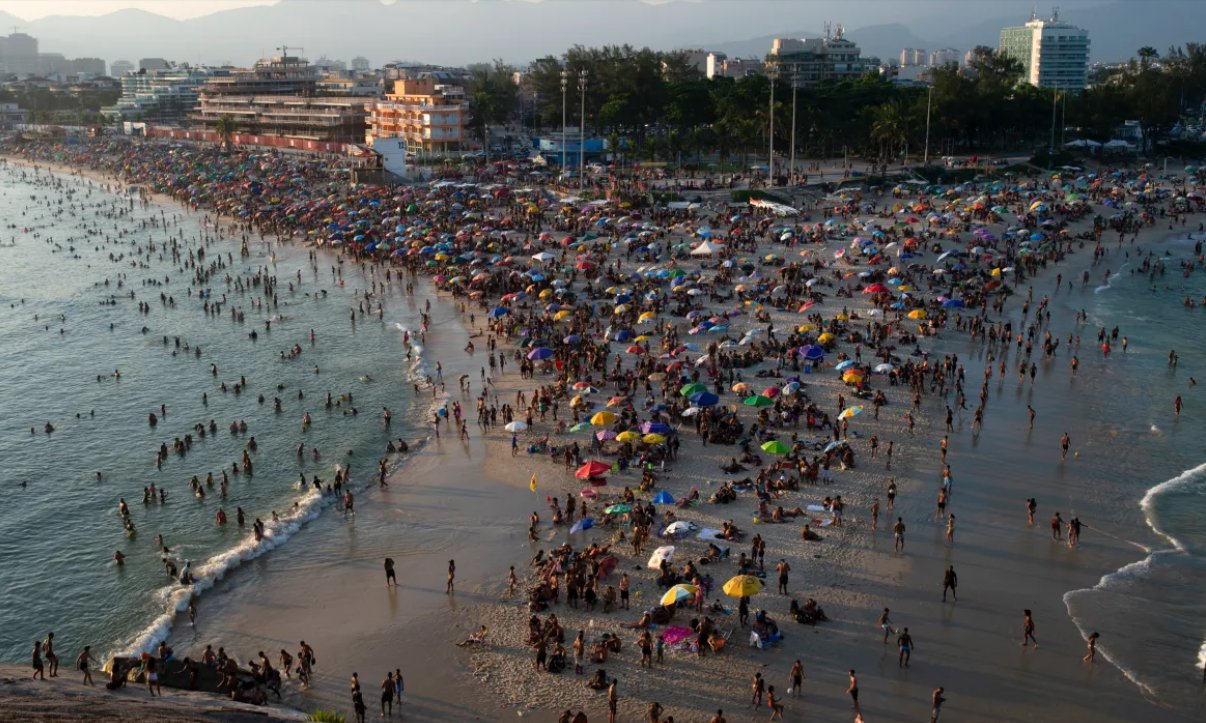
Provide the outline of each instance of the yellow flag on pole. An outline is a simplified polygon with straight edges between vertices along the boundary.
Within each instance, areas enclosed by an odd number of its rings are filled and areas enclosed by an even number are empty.
[[[529,489],[533,492],[535,492],[537,488],[537,477],[535,473],[533,473],[530,479]]]

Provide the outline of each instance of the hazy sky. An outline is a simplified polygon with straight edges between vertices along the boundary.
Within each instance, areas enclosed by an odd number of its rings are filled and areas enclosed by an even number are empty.
[[[0,0],[0,9],[26,20],[34,20],[51,15],[100,15],[124,9],[135,8],[178,19],[192,18],[235,7],[272,4],[277,0]]]

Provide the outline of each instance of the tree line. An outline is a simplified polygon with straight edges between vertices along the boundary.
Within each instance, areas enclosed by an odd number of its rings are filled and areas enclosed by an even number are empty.
[[[966,67],[950,65],[933,69],[931,87],[896,84],[874,72],[848,81],[827,81],[794,91],[794,127],[799,157],[832,157],[846,152],[880,162],[899,162],[906,155],[918,160],[925,142],[928,111],[930,155],[1031,151],[1078,138],[1108,141],[1124,121],[1138,121],[1149,149],[1165,138],[1181,118],[1200,116],[1206,93],[1206,46],[1192,43],[1161,55],[1150,47],[1141,48],[1132,62],[1094,72],[1094,86],[1080,92],[1057,92],[1024,84],[1022,64],[988,47],[975,48]],[[769,116],[773,113],[776,152],[787,155],[793,128],[793,86],[787,74],[707,79],[688,61],[686,52],[661,52],[628,46],[574,47],[560,57],[546,56],[531,63],[517,87],[513,81],[514,69],[500,62],[470,68],[469,95],[473,130],[481,136],[489,125],[518,121],[535,132],[558,133],[562,125],[564,72],[564,114],[569,126],[578,127],[583,100],[587,132],[606,137],[633,158],[690,162],[710,157],[723,161],[749,157],[764,159],[769,145]],[[774,82],[774,107],[769,102]]]

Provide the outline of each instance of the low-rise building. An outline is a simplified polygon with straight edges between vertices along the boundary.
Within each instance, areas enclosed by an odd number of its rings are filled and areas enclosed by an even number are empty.
[[[717,77],[736,78],[766,74],[766,64],[759,58],[729,58],[723,53],[709,53],[706,60],[705,71],[705,76],[710,79]]]
[[[367,105],[372,99],[367,97],[299,96],[274,95],[202,94],[198,101],[198,109],[190,117],[192,126],[197,129],[216,131],[220,120],[227,117],[233,124],[235,132],[326,142],[363,142]]]
[[[410,151],[443,151],[464,149],[467,143],[466,126],[468,119],[468,107],[463,87],[442,83],[434,73],[421,73],[417,77],[394,81],[392,91],[379,100],[367,102],[367,131],[364,138],[371,146],[376,138],[402,138]]]
[[[216,75],[225,72],[219,69],[186,67],[154,72],[133,72],[120,75],[121,95],[114,105],[102,109],[102,114],[112,120],[145,121],[166,125],[176,125],[186,121],[196,108],[201,87]]]
[[[826,80],[838,81],[851,80],[878,69],[878,61],[870,58],[862,58],[859,46],[845,38],[842,26],[837,26],[835,31],[822,38],[796,39],[775,38],[767,62],[786,78],[794,78],[800,87],[809,87]]]

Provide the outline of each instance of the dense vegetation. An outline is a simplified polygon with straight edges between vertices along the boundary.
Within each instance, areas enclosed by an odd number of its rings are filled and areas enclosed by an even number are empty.
[[[932,88],[900,86],[872,74],[847,82],[829,82],[796,91],[796,144],[801,157],[835,156],[845,151],[882,162],[897,161],[906,153],[919,158],[925,139],[927,103],[931,104],[930,155],[1036,150],[1047,146],[1056,127],[1056,142],[1078,138],[1107,141],[1124,120],[1139,121],[1149,147],[1163,140],[1180,119],[1199,116],[1206,96],[1206,44],[1170,49],[1163,58],[1153,48],[1142,48],[1131,63],[1096,73],[1094,86],[1080,93],[1057,93],[1023,84],[1021,65],[989,48],[975,48],[970,64],[962,69],[952,65],[934,70]],[[571,126],[580,123],[579,73],[586,70],[585,110],[587,131],[601,134],[640,157],[687,160],[708,155],[726,159],[749,154],[765,159],[772,80],[765,76],[707,79],[687,63],[685,54],[619,46],[592,48],[574,46],[561,58],[549,56],[533,62],[517,94],[510,69],[501,63],[473,68],[469,92],[478,137],[486,125],[516,120],[547,130],[560,128],[562,117],[562,71],[567,72],[566,111]],[[789,77],[774,80],[775,147],[787,154],[792,130],[792,89]]]

